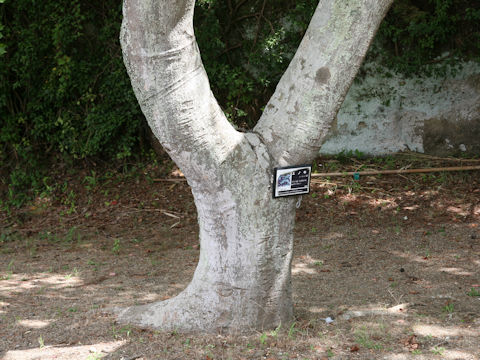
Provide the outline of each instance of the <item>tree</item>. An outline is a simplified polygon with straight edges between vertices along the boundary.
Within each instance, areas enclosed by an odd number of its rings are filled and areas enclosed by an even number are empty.
[[[361,64],[372,39],[393,0],[321,0],[298,50],[253,131],[246,133],[238,132],[230,125],[212,94],[193,32],[193,16],[194,0],[124,0],[121,40],[125,63],[137,98],[153,132],[168,153],[184,173],[191,188],[197,209],[200,232],[200,259],[191,283],[177,297],[161,302],[124,309],[119,314],[119,321],[165,330],[190,331],[247,331],[252,329],[269,328],[291,321],[293,314],[291,283],[291,266],[296,197],[272,199],[272,168],[307,163],[314,159]]]

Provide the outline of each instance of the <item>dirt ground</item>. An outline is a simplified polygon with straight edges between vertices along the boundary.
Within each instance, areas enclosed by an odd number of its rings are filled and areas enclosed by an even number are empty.
[[[0,213],[0,360],[25,359],[204,359],[480,359],[480,172],[432,173],[423,174],[362,176],[355,182],[351,177],[315,178],[311,194],[303,197],[297,216],[294,259],[292,267],[296,319],[294,323],[246,335],[191,335],[144,330],[118,324],[107,309],[155,301],[174,296],[187,285],[195,268],[199,251],[195,209],[188,186],[184,181],[163,181],[179,174],[170,166],[152,164],[127,170],[100,170],[63,168],[46,180],[47,190],[21,209],[3,209]],[[318,159],[318,172],[413,167],[479,165],[478,160],[440,159],[408,154],[380,159]]]

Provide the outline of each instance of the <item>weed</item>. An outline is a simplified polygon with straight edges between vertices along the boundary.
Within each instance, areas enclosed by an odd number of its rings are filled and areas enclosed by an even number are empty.
[[[265,345],[267,338],[268,340],[268,335],[266,333],[262,333],[259,338],[260,343],[263,345]]]
[[[436,182],[440,184],[444,184],[448,183],[448,176],[446,172],[441,172],[439,176],[436,180]]]
[[[72,189],[62,201],[63,204],[69,207],[67,210],[67,214],[70,215],[74,213],[76,213],[76,195],[74,191]],[[66,192],[67,191],[66,182],[64,185],[64,192]]]
[[[454,310],[454,305],[453,303],[449,303],[445,305],[442,309],[442,311],[448,314],[453,314]]]
[[[12,259],[7,266],[7,272],[5,276],[0,277],[0,280],[10,280],[11,277],[13,273],[12,269],[13,263],[14,265],[14,260]]]
[[[369,334],[367,333],[365,328],[362,328],[362,329],[356,332],[356,342],[363,347],[372,350],[380,350],[384,347],[380,344],[376,343],[372,341]]]
[[[349,150],[347,151],[343,150],[338,154],[335,157],[340,163],[345,164],[349,162],[351,158],[355,158],[359,160],[361,160],[365,158],[365,154],[362,152],[356,149],[355,151]]]
[[[11,272],[7,272],[7,274],[6,275],[2,275],[0,278],[0,280],[10,280],[12,275],[12,273]]]
[[[325,164],[325,168],[327,172],[335,172],[338,168],[339,167],[337,163],[335,162],[329,162]]]
[[[3,243],[12,242],[16,240],[17,238],[17,237],[14,233],[9,231],[9,229],[5,230],[7,231],[1,233],[0,236],[0,244]]]
[[[347,187],[348,191],[349,194],[356,193],[360,192],[362,189],[362,185],[361,187],[360,183],[354,181]]]
[[[34,239],[31,238],[27,238],[25,242],[25,244],[28,249],[29,254],[32,258],[33,257],[36,255],[37,251],[37,245]]]
[[[72,278],[73,277],[77,277],[79,274],[79,272],[77,268],[75,266],[74,268],[71,273],[70,273],[66,275],[65,274],[65,279],[68,280]]]
[[[86,183],[86,184],[85,188],[89,191],[93,190],[97,185],[98,184],[98,180],[96,174],[96,172],[92,170],[91,172],[91,176],[88,175],[84,177],[82,183]]]
[[[324,262],[323,264],[323,261],[319,260],[320,261],[315,261],[313,265],[319,267],[323,266]]]
[[[395,226],[395,234],[398,235],[401,233],[401,229],[399,224],[398,224],[396,225]]]
[[[131,333],[131,328],[130,326],[126,326],[119,329],[118,329],[114,326],[112,326],[112,332],[113,336],[115,339],[120,338],[122,338],[124,334],[126,337],[130,337]],[[174,334],[175,332],[175,331],[171,333]]]
[[[281,329],[281,324],[280,324],[274,329],[276,330],[272,330],[270,333],[270,337],[271,336],[275,338],[277,338],[278,334]]]
[[[49,242],[57,242],[58,240],[57,236],[49,231],[43,231],[39,233],[39,239],[41,240],[45,240]]]
[[[93,270],[96,271],[100,270],[99,269],[99,264],[93,260],[91,259],[87,261],[87,264],[93,266]]]
[[[329,357],[329,358],[334,356],[335,355],[333,351],[330,349],[327,351],[327,357]]]
[[[410,353],[413,355],[421,355],[422,353],[422,351],[417,349],[414,350]]]
[[[288,333],[288,337],[291,338],[295,337],[296,332],[299,331],[295,328],[297,323],[293,322],[290,327]]]
[[[474,297],[480,297],[480,291],[475,288],[472,287],[470,291],[466,294],[469,296]]]
[[[441,347],[434,347],[431,351],[433,354],[438,355],[443,355],[443,354],[445,350],[445,348]]]
[[[101,353],[99,353],[95,352],[91,354],[85,359],[88,360],[98,360],[102,359],[104,355]]]
[[[41,335],[38,339],[39,347],[41,349],[45,347],[43,338]]]
[[[383,161],[385,165],[384,168],[389,169],[395,169],[396,167],[396,163],[394,158],[390,156],[385,156],[387,157],[383,158]]]
[[[73,241],[75,240],[79,240],[81,239],[80,235],[77,234],[77,228],[76,226],[72,226],[67,232],[64,238],[64,242],[69,243],[75,242]]]
[[[114,243],[112,248],[112,252],[116,254],[118,254],[120,251],[120,239],[114,239]]]

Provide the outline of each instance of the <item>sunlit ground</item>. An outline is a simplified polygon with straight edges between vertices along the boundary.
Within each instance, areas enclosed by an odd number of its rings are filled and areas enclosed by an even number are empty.
[[[182,184],[155,187],[153,195],[150,184],[143,183],[134,188],[145,192],[132,195],[130,187],[125,197],[119,190],[117,207],[110,205],[115,188],[89,195],[94,205],[78,204],[77,213],[61,217],[54,212],[33,217],[34,224],[22,224],[29,228],[41,227],[48,214],[51,227],[38,232],[7,232],[12,238],[0,243],[0,360],[21,359],[166,359],[256,360],[353,359],[480,359],[480,194],[437,183],[415,188],[422,178],[407,179],[394,190],[390,178],[380,178],[362,183],[363,191],[353,182],[319,184],[309,196],[305,196],[298,212],[292,268],[293,297],[296,317],[292,324],[282,324],[276,329],[255,330],[249,335],[196,335],[158,332],[117,324],[109,309],[163,300],[173,297],[187,285],[195,269],[198,256],[198,231],[188,187]],[[162,208],[176,214],[177,218],[162,215]],[[65,224],[57,233],[60,220]]]

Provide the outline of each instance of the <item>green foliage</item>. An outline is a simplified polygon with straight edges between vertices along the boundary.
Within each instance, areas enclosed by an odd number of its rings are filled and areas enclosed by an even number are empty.
[[[197,2],[195,17],[196,33],[204,64],[210,79],[213,91],[231,122],[242,128],[250,128],[254,126],[266,102],[274,91],[276,85],[292,58],[313,14],[318,0],[303,0],[299,1],[285,0],[274,1],[244,0],[202,0]]]
[[[470,291],[466,294],[469,296],[474,297],[480,297],[480,291],[477,289],[472,287]]]
[[[380,28],[377,38],[376,45],[371,52],[370,56],[381,56],[388,67],[401,73],[410,74],[424,73],[428,75],[443,75],[460,59],[480,61],[480,2],[476,0],[396,0]]]
[[[4,30],[4,26],[2,22],[2,20],[0,17],[0,59],[6,52],[6,45],[2,40],[4,36],[3,34]],[[5,0],[0,0],[0,4],[6,3],[5,2]]]
[[[124,68],[118,39],[121,20],[121,2],[110,0],[91,2],[80,0],[37,1],[27,0],[16,0],[0,5],[0,116],[0,163],[10,169],[10,175],[7,181],[12,204],[19,205],[24,201],[23,190],[37,186],[36,182],[45,175],[41,170],[45,159],[58,156],[79,159],[90,157],[101,157],[107,159],[122,159],[130,156],[138,144],[142,118]]]

